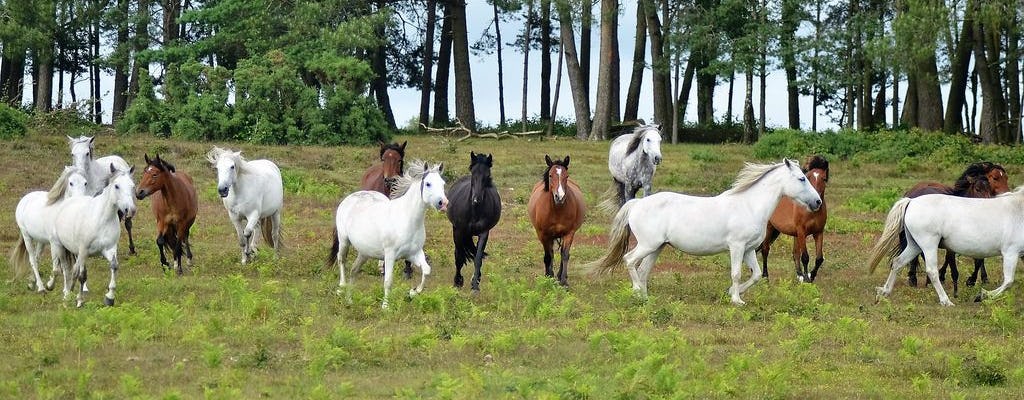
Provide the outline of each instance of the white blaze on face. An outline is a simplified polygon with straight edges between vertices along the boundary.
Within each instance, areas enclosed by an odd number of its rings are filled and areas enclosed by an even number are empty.
[[[565,191],[563,185],[561,184],[562,180],[562,174],[563,170],[561,168],[557,168],[555,171],[558,177],[559,184],[557,189],[555,195],[558,200],[564,199]]]
[[[820,177],[820,172],[816,171],[815,171],[811,174],[813,175],[815,179],[819,179]]]

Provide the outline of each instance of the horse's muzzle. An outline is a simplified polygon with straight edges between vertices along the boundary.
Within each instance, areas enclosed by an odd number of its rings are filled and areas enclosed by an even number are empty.
[[[440,199],[436,205],[439,211],[444,212],[448,211],[447,210],[448,200],[446,199],[442,199],[441,201]]]
[[[818,199],[817,199],[807,205],[811,212],[816,211],[820,208],[822,204],[822,200]]]
[[[655,156],[653,160],[653,163],[656,165],[660,165],[661,161],[662,161],[662,157],[660,156]]]
[[[137,192],[136,197],[138,200],[142,200],[147,197],[151,194],[148,190],[141,189]]]
[[[218,193],[221,198],[227,197],[227,196],[229,192],[229,188],[225,187],[221,188],[218,188]]]

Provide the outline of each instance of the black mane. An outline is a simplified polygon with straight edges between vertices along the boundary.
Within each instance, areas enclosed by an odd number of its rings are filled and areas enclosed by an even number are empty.
[[[991,186],[986,175],[994,169],[1004,170],[1002,166],[989,162],[980,162],[969,165],[958,179],[957,179],[952,188],[952,194],[959,196],[963,196],[973,190],[974,194],[986,193],[991,197]]]

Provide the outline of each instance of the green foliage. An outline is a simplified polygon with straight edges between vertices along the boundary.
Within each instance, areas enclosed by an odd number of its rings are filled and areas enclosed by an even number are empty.
[[[897,188],[888,188],[884,189],[866,190],[853,196],[845,205],[855,211],[862,212],[887,212],[897,200],[903,196],[903,191]]]
[[[13,108],[4,103],[0,103],[0,139],[11,139],[20,137],[25,135],[27,123],[29,119],[28,115],[19,110]]]

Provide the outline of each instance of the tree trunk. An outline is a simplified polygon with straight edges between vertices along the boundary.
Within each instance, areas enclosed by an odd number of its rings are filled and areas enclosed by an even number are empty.
[[[117,5],[118,14],[120,17],[116,23],[117,27],[115,49],[115,57],[113,57],[114,80],[112,110],[112,124],[116,124],[119,121],[127,106],[128,74],[130,49],[128,24],[129,0],[118,0]],[[72,79],[72,87],[74,86]]]
[[[135,33],[133,40],[133,50],[131,71],[128,88],[128,105],[129,107],[139,93],[140,78],[140,74],[148,74],[148,68],[142,65],[139,54],[148,48],[149,40],[148,28],[149,26],[149,18],[141,17],[149,15],[150,5],[150,0],[138,0]]]
[[[42,50],[35,61],[38,65],[38,70],[37,74],[38,78],[35,90],[35,110],[43,112],[48,112],[52,110],[53,60],[53,54],[45,54],[53,50]],[[48,45],[52,46],[52,42]]]
[[[932,52],[923,62],[919,67],[917,77],[918,90],[917,94],[918,116],[919,127],[927,131],[939,131],[943,129],[943,116],[941,91],[939,86],[936,56]]]
[[[421,93],[419,117],[419,123],[425,126],[429,126],[430,122],[430,101],[431,95],[433,60],[437,0],[426,0],[426,25],[422,63],[422,70]]]
[[[90,61],[91,70],[94,77],[93,81],[95,96],[92,100],[93,102],[93,121],[97,124],[102,124],[103,111],[102,108],[102,101],[101,82],[102,78],[100,66],[100,36],[101,32],[100,19],[97,17],[92,26],[91,33],[92,61]],[[99,0],[94,0],[93,5],[97,10],[101,8]]]
[[[2,101],[15,108],[20,107],[23,100],[22,93],[22,87],[24,82],[25,66],[25,49],[16,49],[14,45],[6,44],[3,47],[3,56],[0,62],[0,96],[2,96]]]
[[[800,129],[800,121],[798,75],[796,55],[796,32],[800,22],[800,2],[795,0],[782,0],[781,9],[781,25],[780,48],[783,67],[785,71],[787,84],[788,112],[789,129]]]
[[[579,57],[580,69],[582,76],[583,90],[589,99],[590,89],[591,61],[592,33],[593,17],[593,0],[581,0],[582,5],[581,14],[581,21],[580,44],[578,52]]]
[[[745,73],[745,91],[744,100],[743,123],[743,135],[742,139],[743,143],[751,143],[754,135],[755,126],[752,95],[754,76],[752,67],[748,67]]]
[[[558,103],[560,90],[562,79],[562,72],[561,74],[564,56],[563,47],[560,41],[560,48],[558,52],[558,55],[556,71],[556,80],[552,108],[552,118],[548,119],[547,122],[546,135],[551,135],[553,131],[553,126],[554,120],[557,116]]]
[[[974,22],[973,4],[975,0],[968,0],[966,5],[964,19],[954,51],[954,56],[950,66],[950,85],[944,120],[943,130],[948,133],[959,133],[963,131],[963,113],[966,102],[966,93],[971,52],[974,44],[972,31]]]
[[[163,17],[162,19],[163,41],[163,46],[170,46],[173,42],[179,38],[179,26],[177,22],[180,17],[181,11],[181,0],[162,0]]]
[[[878,84],[878,90],[876,93],[874,101],[874,109],[872,113],[872,126],[876,128],[885,126],[886,93],[886,87],[887,75],[883,74],[880,74],[881,78]]]
[[[531,37],[530,33],[532,28],[531,23],[533,8],[533,2],[527,2],[526,20],[524,30],[525,33],[523,43],[523,83],[522,87],[521,128],[523,132],[527,132],[528,112],[529,63]],[[550,76],[550,64],[549,55],[542,55],[542,71],[545,60],[548,67],[547,75]],[[551,119],[542,117],[542,121]],[[550,42],[547,45],[550,50]],[[544,85],[542,81],[542,92]]]
[[[434,89],[434,106],[433,125],[438,126],[444,126],[449,124],[449,83],[453,40],[452,26],[453,18],[452,14],[453,10],[452,2],[458,0],[441,0],[443,7],[443,19],[440,37],[440,43]]]
[[[1019,29],[1020,21],[1015,13],[1011,18],[1011,23],[1005,28],[1007,33],[1006,67],[1005,76],[1006,74],[1007,94],[1009,102],[1009,114],[1008,137],[1011,143],[1020,143],[1022,139],[1022,122],[1021,120],[1022,104],[1020,85],[1020,53],[1019,49],[1020,33]]]
[[[734,92],[735,70],[730,70],[729,81],[727,93],[727,106],[725,120],[727,124],[731,124],[733,120],[733,107],[732,105],[734,97]]]
[[[371,67],[375,75],[375,77],[371,84],[378,107],[384,115],[385,120],[389,128],[393,129],[397,129],[397,125],[394,116],[390,101],[390,97],[388,93],[388,75],[386,59],[386,44],[382,43],[370,51],[371,61]],[[381,24],[375,27],[375,32],[378,38],[384,39],[386,36],[385,26]],[[382,10],[386,5],[384,0],[377,0],[377,10]]]
[[[894,72],[893,77],[892,103],[893,107],[892,116],[892,125],[895,129],[895,127],[900,124],[899,115],[900,117],[899,111],[900,97],[899,99],[900,84],[900,76],[898,72]]]
[[[632,121],[637,120],[638,114],[639,102],[645,68],[646,44],[647,40],[646,31],[646,19],[643,8],[644,1],[637,4],[636,28],[630,81],[627,92],[623,121]]]
[[[656,4],[651,0],[640,0],[644,2],[643,6],[647,21],[648,34],[650,39],[652,66],[652,86],[654,121],[657,125],[668,123],[669,115],[668,109],[671,95],[667,84],[669,71],[668,59],[664,53],[665,44],[662,32],[662,27]]]
[[[611,118],[611,81],[617,79],[612,74],[612,57],[614,42],[612,38],[618,34],[612,16],[618,13],[618,0],[601,0],[600,7],[600,36],[599,63],[596,101],[592,129],[589,136],[590,140],[604,140],[608,134],[608,129]]]
[[[973,31],[975,43],[974,51],[976,67],[979,77],[982,95],[981,118],[979,129],[983,142],[988,143],[1006,143],[1005,126],[1002,122],[1006,104],[1000,83],[1000,75],[998,69],[999,48],[992,49],[991,43],[985,42],[993,33],[988,30],[992,29],[979,22]]]
[[[541,68],[540,75],[541,84],[540,93],[540,119],[544,121],[553,119],[551,108],[551,60],[551,37],[552,33],[551,16],[551,0],[541,0],[540,21]],[[532,2],[528,2],[528,7],[532,8]],[[527,30],[527,43],[529,36],[529,30]],[[526,46],[527,52],[530,46]]]
[[[566,60],[576,119],[577,139],[583,140],[588,139],[591,127],[589,99],[584,89],[585,85],[581,68],[575,46],[575,39],[570,10],[566,1],[559,1],[557,5],[560,23],[560,34],[563,51]]]
[[[918,90],[917,79],[915,75],[908,72],[907,89],[904,99],[904,105],[900,120],[903,125],[907,127],[916,127],[918,119]]]
[[[618,14],[622,5],[616,0],[616,5],[615,12],[610,16],[611,22],[611,27],[613,31],[610,41],[611,41],[610,80],[610,100],[609,107],[610,111],[609,115],[610,121],[621,122],[621,116],[620,94],[621,90],[620,84],[621,70],[621,65],[619,49],[618,30],[619,21]]]
[[[695,73],[695,62],[691,59],[687,64],[683,74],[682,84],[678,94],[677,106],[678,110],[678,118],[680,123],[684,123],[693,80]]]
[[[472,131],[475,131],[475,116],[472,81],[469,54],[469,47],[466,16],[466,5],[465,0],[452,0],[452,27],[454,71],[455,75],[456,105],[456,115],[465,127]]]
[[[492,4],[494,16],[494,21],[496,36],[496,45],[498,68],[498,81],[500,124],[502,127],[506,126],[506,119],[504,97],[503,74],[502,41],[500,27],[499,10],[497,5],[497,1],[493,1]]]

